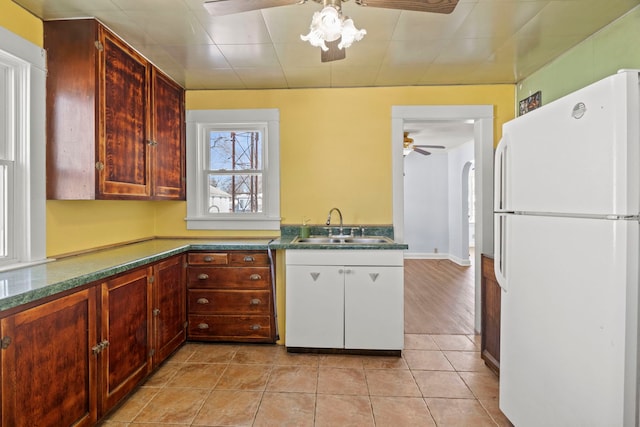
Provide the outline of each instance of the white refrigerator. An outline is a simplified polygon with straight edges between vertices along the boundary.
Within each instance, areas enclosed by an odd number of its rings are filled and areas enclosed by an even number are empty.
[[[516,427],[598,427],[639,426],[639,395],[638,391],[639,277],[640,245],[639,219],[640,209],[640,92],[638,71],[626,70],[604,79],[504,124],[502,139],[496,151],[495,183],[495,270],[501,289],[500,408]]]

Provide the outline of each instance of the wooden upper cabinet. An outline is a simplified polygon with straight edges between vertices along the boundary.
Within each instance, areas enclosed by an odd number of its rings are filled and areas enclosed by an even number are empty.
[[[52,199],[174,199],[183,200],[185,196],[184,185],[184,91],[123,41],[94,19],[44,21],[44,44],[48,57],[47,100],[47,198]]]
[[[152,152],[153,192],[156,199],[185,199],[185,139],[184,119],[185,115],[184,106],[184,90],[174,82],[159,71],[153,67],[151,80],[152,130],[151,140]]]

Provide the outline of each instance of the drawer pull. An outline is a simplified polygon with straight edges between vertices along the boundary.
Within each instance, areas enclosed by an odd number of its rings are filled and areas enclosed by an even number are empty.
[[[251,325],[250,328],[253,331],[257,331],[261,329],[261,326],[257,324],[253,324],[255,325]]]
[[[198,275],[198,279],[201,280],[205,280],[209,278],[209,275],[205,273],[202,273]]]
[[[211,262],[215,259],[211,256],[206,256],[203,258],[204,262]]]
[[[198,303],[196,304],[208,304],[210,303],[209,299],[202,297],[203,298],[198,298],[196,302]]]
[[[244,262],[255,262],[255,258],[252,256],[245,256],[244,258]]]
[[[257,281],[262,279],[261,275],[257,274],[253,274],[248,278],[252,281]]]
[[[202,323],[198,324],[198,329],[205,330],[205,329],[209,329],[209,325],[205,323]]]
[[[251,305],[259,305],[261,304],[261,300],[257,298],[253,298],[255,299],[251,299],[250,304]]]

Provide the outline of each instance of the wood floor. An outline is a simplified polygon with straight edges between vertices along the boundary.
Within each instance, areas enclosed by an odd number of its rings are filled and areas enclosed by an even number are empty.
[[[474,266],[462,267],[448,260],[407,259],[404,263],[405,269],[405,334],[474,334]]]

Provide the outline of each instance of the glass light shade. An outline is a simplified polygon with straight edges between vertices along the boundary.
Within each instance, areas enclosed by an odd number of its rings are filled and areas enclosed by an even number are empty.
[[[342,34],[342,39],[338,46],[340,49],[350,47],[354,41],[359,41],[367,34],[365,29],[358,30],[355,26],[352,19],[348,18],[343,21]]]
[[[314,13],[310,27],[310,32],[306,35],[300,36],[303,41],[308,41],[312,46],[319,47],[324,51],[329,50],[325,42],[332,42],[342,38],[337,48],[341,49],[348,47],[355,41],[361,40],[367,34],[365,29],[357,30],[351,18],[344,19],[336,8],[332,6],[326,6],[322,11]]]

